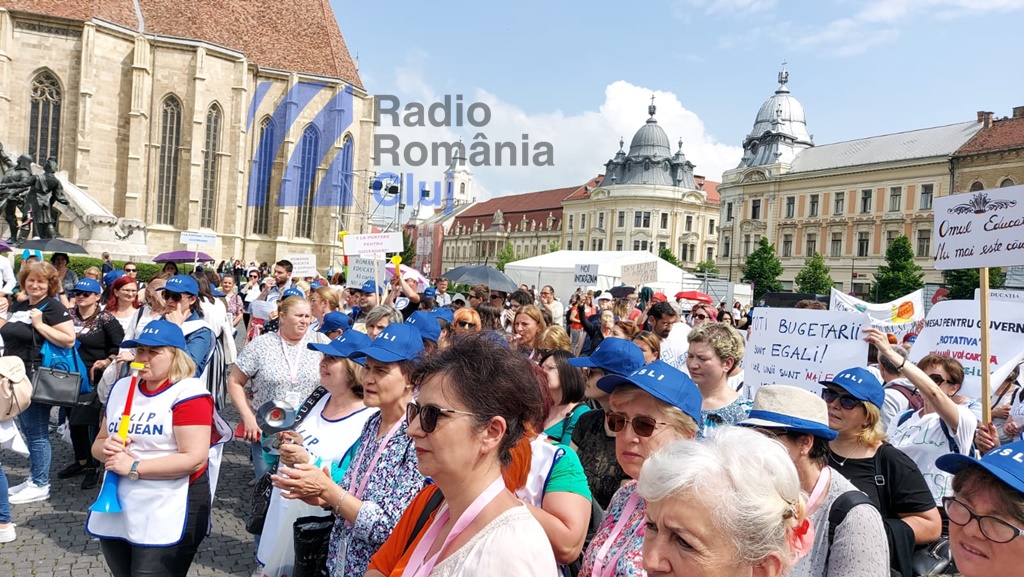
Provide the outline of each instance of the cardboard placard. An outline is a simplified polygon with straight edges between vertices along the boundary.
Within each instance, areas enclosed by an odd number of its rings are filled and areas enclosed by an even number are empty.
[[[373,259],[357,257],[350,257],[348,273],[346,280],[347,285],[351,287],[358,287],[370,280],[375,280],[375,268]]]
[[[598,264],[576,264],[574,270],[574,277],[573,284],[576,286],[581,286],[585,287],[595,285],[597,284],[598,272]]]
[[[391,252],[402,252],[403,248],[403,241],[401,233],[377,233],[375,234],[350,234],[345,236],[344,243],[344,254],[365,256],[370,255],[380,255]]]
[[[316,259],[315,254],[295,254],[291,255],[286,255],[285,260],[291,261],[293,268],[291,275],[294,277],[318,277],[319,274],[316,268]]]
[[[940,270],[1012,266],[1024,264],[1024,185],[938,197],[934,199],[934,223],[933,238],[935,269]]]
[[[627,286],[638,286],[657,281],[657,261],[624,265],[621,268],[621,282]]]
[[[250,305],[250,312],[253,317],[264,320],[269,320],[271,313],[275,311],[277,307],[276,301],[271,302],[263,301],[253,301]]]

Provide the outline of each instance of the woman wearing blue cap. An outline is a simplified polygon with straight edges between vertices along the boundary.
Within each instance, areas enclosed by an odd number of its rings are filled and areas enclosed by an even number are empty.
[[[996,577],[1020,575],[1024,566],[1024,452],[1024,441],[1018,441],[992,450],[979,460],[958,454],[948,454],[939,458],[936,464],[941,470],[954,475],[952,483],[954,494],[943,500],[949,520],[950,549],[957,568],[964,577]]]
[[[134,341],[124,341],[123,346],[136,349],[136,361],[142,363],[136,390],[131,392],[132,378],[124,378],[113,385],[92,454],[104,463],[105,470],[118,474],[117,498],[122,510],[118,513],[90,512],[86,522],[87,533],[100,539],[100,548],[114,577],[129,577],[142,574],[185,577],[200,544],[208,533],[217,459],[211,452],[215,415],[212,397],[194,375],[196,371],[180,326],[165,320],[153,320]],[[130,397],[131,422],[126,443],[117,434],[118,424]],[[230,438],[230,433],[218,428],[217,437]]]
[[[188,351],[196,368],[196,378],[203,373],[211,357],[214,345],[213,332],[208,323],[204,322],[201,305],[198,299],[198,285],[194,279],[187,275],[177,275],[169,278],[161,290],[166,309],[162,318],[178,325],[184,333]]]

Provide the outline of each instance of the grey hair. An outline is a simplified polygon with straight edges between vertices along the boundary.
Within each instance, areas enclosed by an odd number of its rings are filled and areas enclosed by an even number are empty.
[[[365,320],[366,324],[371,325],[376,323],[383,319],[388,318],[390,323],[394,323],[399,324],[403,322],[403,318],[402,313],[387,305],[380,305],[371,309],[369,313],[367,313]]]
[[[879,355],[878,360],[887,373],[892,374],[898,374],[897,366],[890,361],[886,355]],[[908,359],[909,355],[909,351],[902,347],[895,346],[890,348],[904,359]]]
[[[643,465],[637,487],[638,493],[649,503],[686,493],[698,495],[708,506],[715,524],[724,529],[735,546],[739,560],[752,565],[761,561],[773,553],[780,553],[786,566],[792,565],[793,556],[789,543],[790,530],[802,522],[805,516],[805,503],[795,467],[786,449],[778,442],[752,430],[741,427],[726,426],[718,428],[710,438],[696,441],[675,441],[649,457]]]

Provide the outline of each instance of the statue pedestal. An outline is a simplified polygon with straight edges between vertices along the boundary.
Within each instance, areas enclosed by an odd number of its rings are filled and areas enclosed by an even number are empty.
[[[68,206],[57,203],[53,206],[67,219],[72,222],[77,237],[66,239],[82,245],[93,256],[98,257],[104,252],[108,252],[114,259],[133,260],[148,259],[146,240],[146,224],[139,220],[118,217],[68,180],[66,171],[57,172],[57,177],[62,184],[65,196],[69,202]]]

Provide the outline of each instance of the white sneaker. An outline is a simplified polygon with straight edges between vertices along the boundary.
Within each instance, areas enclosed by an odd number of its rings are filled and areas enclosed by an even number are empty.
[[[31,479],[27,479],[27,480],[18,485],[9,487],[8,493],[9,497],[13,496],[18,493],[27,488],[31,483]]]
[[[30,486],[20,491],[9,498],[10,504],[24,504],[49,499],[50,485],[38,486],[34,484],[30,484]]]
[[[16,538],[15,524],[11,523],[8,527],[4,529],[0,529],[0,544],[5,543],[13,542]]]

